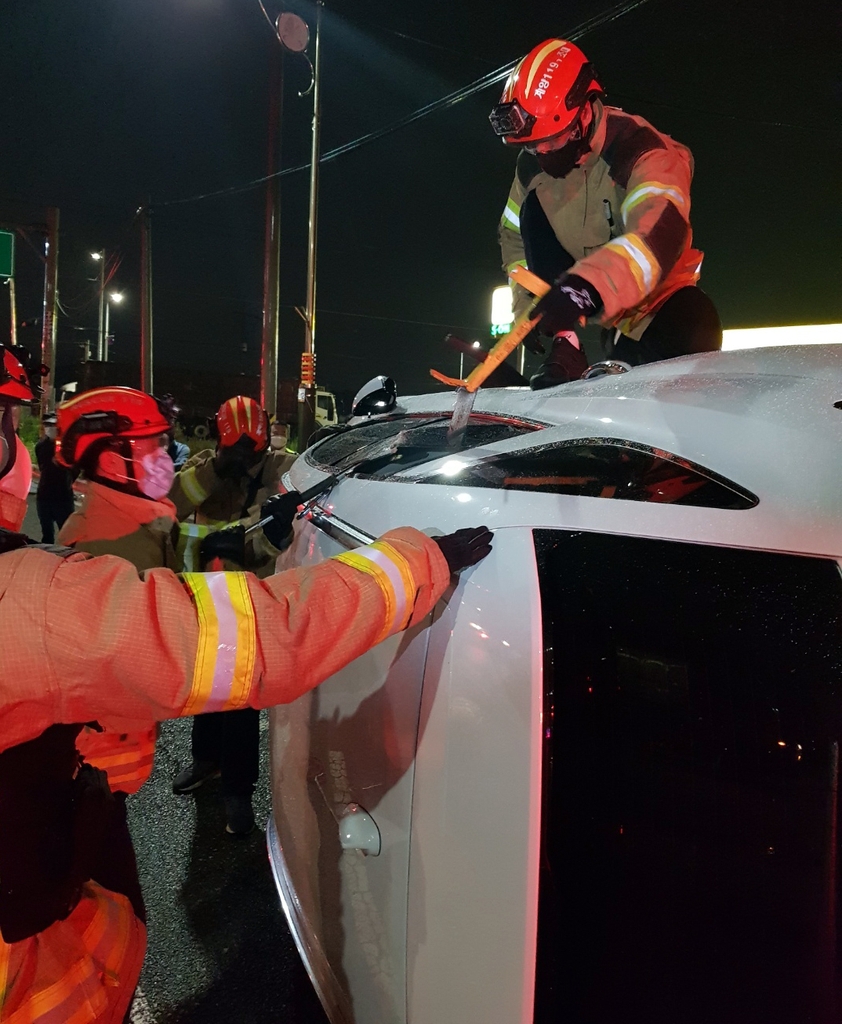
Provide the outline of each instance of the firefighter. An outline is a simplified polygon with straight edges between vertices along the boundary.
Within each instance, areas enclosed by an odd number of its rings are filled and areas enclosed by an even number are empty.
[[[495,133],[518,151],[516,171],[498,233],[506,273],[521,264],[553,286],[535,309],[541,320],[525,343],[533,351],[544,353],[543,337],[550,341],[550,354],[530,383],[535,390],[579,377],[588,365],[573,329],[587,320],[602,324],[605,355],[634,365],[721,347],[721,323],[712,302],[697,286],[703,254],[693,248],[689,214],[693,160],[689,149],[658,131],[642,118],[604,104],[604,89],[583,52],[570,41],[551,39],[540,44],[516,65],[490,118]],[[527,292],[515,285],[514,312],[519,316],[530,302]]]
[[[491,533],[482,527],[433,540],[410,528],[391,531],[375,543],[309,568],[291,570],[260,582],[248,573],[176,574],[163,567],[140,574],[122,558],[38,547],[19,534],[0,529],[0,642],[4,654],[0,685],[0,995],[0,1019],[35,1024],[120,1024],[125,1018],[142,964],[147,934],[128,897],[91,879],[110,825],[110,794],[99,770],[80,764],[75,742],[84,722],[107,719],[135,729],[168,718],[247,706],[262,707],[294,700],[387,636],[423,619],[446,589],[452,571],[474,564],[489,552]],[[11,403],[32,400],[31,386],[21,363],[4,347],[0,384],[0,478],[12,469],[17,456]],[[311,614],[294,614],[297,603],[306,599]]]
[[[281,477],[295,459],[280,449],[271,448],[270,418],[254,399],[238,395],[223,403],[215,416],[218,446],[191,457],[176,478],[171,494],[180,519],[192,518],[195,522],[182,525],[185,534],[193,533],[184,547],[185,557],[202,570],[212,560],[220,557],[227,568],[245,568],[263,577],[273,573],[280,548],[271,543],[272,530],[260,532],[243,547],[242,531],[219,528],[255,519],[265,500],[279,493]],[[191,736],[191,763],[173,779],[173,792],[182,796],[194,791],[210,779],[220,776],[226,821],[226,832],[236,837],[246,837],[254,827],[252,796],[259,772],[259,715],[250,707],[232,714],[203,716],[194,720]],[[191,554],[191,546],[197,542],[196,554]]]
[[[172,426],[168,408],[151,396],[127,387],[104,387],[91,390],[58,406],[57,462],[83,475],[86,483],[82,505],[64,524],[58,536],[61,544],[94,554],[114,554],[126,559],[139,571],[161,567],[178,568],[175,547],[178,530],[174,504],[167,498],[174,476],[173,464],[166,448]],[[107,772],[110,787],[125,814],[125,795],[136,793],[152,773],[157,732],[155,725],[140,731],[112,730],[106,722],[86,726],[77,740],[77,747],[88,763]]]

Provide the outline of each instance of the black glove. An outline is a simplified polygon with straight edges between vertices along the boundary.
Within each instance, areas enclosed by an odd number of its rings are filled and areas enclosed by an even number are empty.
[[[199,547],[199,563],[202,571],[213,571],[212,563],[218,559],[245,568],[245,528],[240,525],[211,532],[201,540]]]
[[[266,539],[275,547],[279,549],[283,547],[288,540],[296,513],[301,501],[300,493],[295,491],[279,494],[268,499],[262,506],[260,512],[261,519],[271,516],[272,520],[264,525],[263,530]]]
[[[553,335],[572,330],[578,325],[580,318],[593,316],[602,306],[602,300],[593,285],[575,274],[564,274],[556,280],[549,292],[536,304],[533,315],[541,317],[539,328],[542,334]]]
[[[527,350],[537,355],[542,355],[546,353],[545,343],[548,339],[542,334],[540,327],[534,327],[523,339],[522,343]]]
[[[493,534],[486,526],[476,528],[468,528],[459,530],[452,534],[433,538],[439,546],[446,560],[451,574],[474,565],[490,553]]]

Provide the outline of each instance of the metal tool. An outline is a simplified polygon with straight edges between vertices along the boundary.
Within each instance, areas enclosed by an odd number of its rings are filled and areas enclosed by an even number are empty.
[[[329,475],[321,481],[299,494],[299,504],[306,504],[332,488],[339,482],[340,477],[337,475]],[[262,528],[267,524],[273,520],[274,516],[267,516],[250,526],[245,530],[245,534],[248,535],[257,530]]]
[[[448,432],[448,445],[457,449],[460,445],[472,411],[477,391],[494,370],[508,357],[539,322],[541,318],[532,315],[538,300],[548,293],[551,286],[523,267],[513,267],[509,277],[535,296],[528,310],[517,319],[511,331],[500,339],[490,351],[484,361],[478,364],[464,380],[447,376],[431,369],[430,374],[441,382],[456,388],[456,398]]]

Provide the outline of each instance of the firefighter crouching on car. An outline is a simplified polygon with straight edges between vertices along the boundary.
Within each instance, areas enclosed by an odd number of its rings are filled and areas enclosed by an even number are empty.
[[[446,589],[451,571],[474,564],[489,551],[491,534],[484,527],[433,540],[407,527],[386,533],[379,541],[312,567],[288,571],[261,582],[248,573],[175,574],[166,568],[140,574],[122,558],[38,547],[19,534],[0,529],[0,905],[0,1019],[9,1024],[120,1024],[126,1015],[142,964],[147,935],[126,894],[107,889],[91,877],[109,830],[110,794],[102,772],[80,763],[75,741],[84,723],[103,719],[139,731],[162,719],[249,706],[262,707],[294,700],[385,637],[423,619]],[[11,404],[33,399],[25,369],[5,348],[0,379],[0,478],[13,468],[16,447]]]
[[[184,561],[202,570],[217,557],[229,569],[247,569],[262,578],[274,572],[277,557],[282,539],[269,530],[252,533],[244,540],[242,530],[219,530],[233,523],[255,521],[265,500],[279,493],[281,479],[295,457],[271,447],[269,415],[253,398],[237,395],[222,404],[215,417],[218,445],[191,457],[176,477],[171,492],[181,524]],[[237,837],[247,836],[254,826],[252,796],[259,773],[259,715],[253,708],[245,708],[233,714],[204,716],[194,719],[191,735],[191,763],[175,776],[172,786],[175,794],[186,795],[220,774],[227,833]]]
[[[676,356],[721,348],[721,322],[711,300],[696,286],[703,254],[693,248],[689,214],[693,161],[690,151],[640,118],[603,103],[604,91],[591,64],[575,43],[555,38],[539,44],[516,65],[490,118],[495,133],[518,151],[515,176],[498,230],[505,272],[521,264],[553,286],[534,311],[542,317],[525,344],[535,352],[544,352],[541,335],[551,343],[550,355],[530,383],[533,388],[549,387],[580,376],[588,365],[573,331],[582,320],[593,320],[604,326],[605,355],[635,365]],[[523,288],[514,286],[514,314],[521,315],[531,299]]]
[[[126,559],[139,571],[162,567],[177,569],[175,546],[178,529],[174,504],[167,499],[174,475],[173,463],[167,452],[168,433],[172,428],[170,412],[156,399],[130,387],[104,387],[91,390],[58,406],[57,458],[60,464],[83,474],[86,484],[82,506],[69,517],[59,533],[59,543],[92,554],[114,554]],[[77,748],[88,763],[107,772],[112,793],[135,794],[152,774],[157,729],[156,725],[135,733],[111,729],[106,721],[86,726],[77,740]]]

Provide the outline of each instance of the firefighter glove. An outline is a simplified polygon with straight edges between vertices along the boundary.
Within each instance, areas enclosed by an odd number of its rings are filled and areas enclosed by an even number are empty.
[[[209,533],[201,542],[199,546],[199,563],[202,571],[219,571],[226,563],[245,569],[245,529],[241,524]]]
[[[477,528],[468,528],[459,530],[449,535],[434,538],[446,560],[451,573],[455,573],[474,565],[490,553],[493,534],[487,527],[483,526]]]
[[[292,491],[275,495],[267,500],[261,507],[260,518],[272,517],[271,521],[264,525],[263,531],[266,538],[275,548],[282,549],[288,542],[292,527],[298,508],[301,503],[301,497],[299,491]]]
[[[553,335],[572,330],[577,326],[582,318],[589,318],[599,311],[602,306],[602,301],[594,286],[576,274],[565,274],[556,280],[551,289],[535,306],[534,315],[540,315],[540,330],[542,334]]]
[[[524,338],[522,343],[527,350],[537,355],[542,355],[546,353],[546,344],[547,338],[538,327],[534,327]]]

